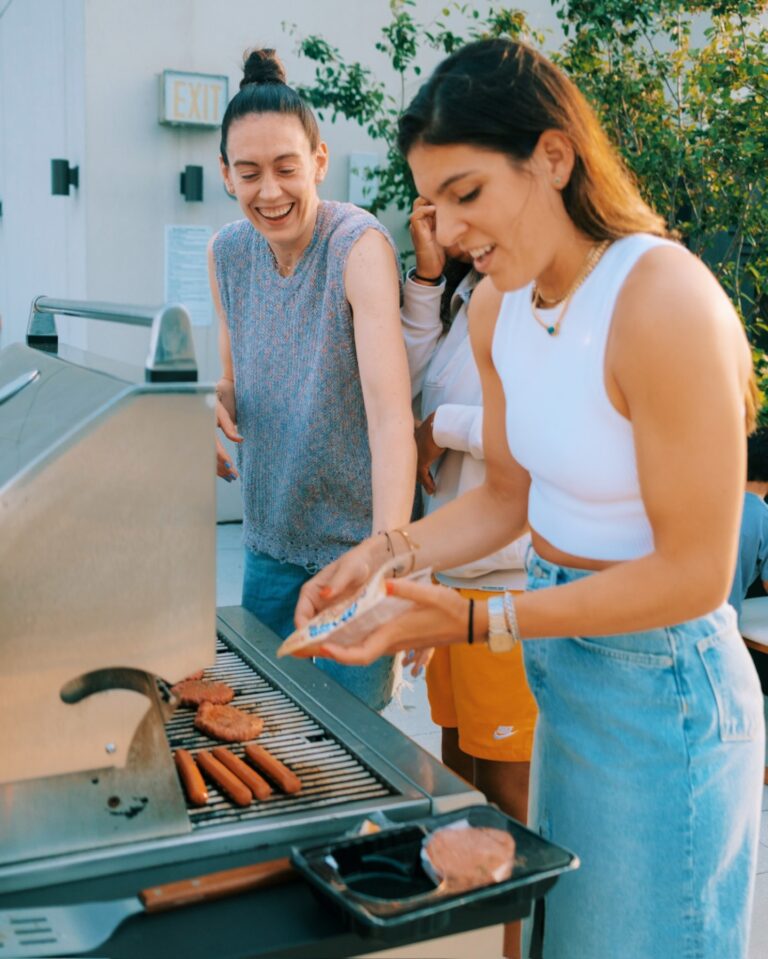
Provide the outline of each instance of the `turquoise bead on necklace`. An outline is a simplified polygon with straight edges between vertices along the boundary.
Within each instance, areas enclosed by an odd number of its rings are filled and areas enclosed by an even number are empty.
[[[610,244],[610,240],[606,240],[591,248],[584,262],[583,267],[562,300],[562,305],[559,313],[553,324],[546,321],[540,316],[537,307],[537,300],[541,304],[546,301],[540,296],[535,282],[532,289],[531,308],[533,317],[540,326],[552,337],[558,335],[562,323],[574,294],[592,272]]]

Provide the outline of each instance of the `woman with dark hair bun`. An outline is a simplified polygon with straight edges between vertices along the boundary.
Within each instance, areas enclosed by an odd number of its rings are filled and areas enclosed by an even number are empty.
[[[227,480],[241,479],[244,509],[245,568],[242,603],[282,638],[291,632],[299,587],[317,570],[378,529],[401,525],[410,518],[416,467],[407,361],[399,321],[399,268],[397,251],[387,231],[372,215],[350,204],[319,200],[317,189],[327,170],[328,153],[311,109],[285,81],[285,70],[272,49],[247,53],[241,87],[223,116],[220,164],[226,189],[238,199],[244,218],[219,230],[209,247],[210,282],[219,319],[222,374],[217,390],[217,424],[238,447],[238,472],[219,442],[216,472]],[[375,709],[381,709],[391,698],[394,676],[393,659],[360,669],[331,662],[317,663]]]
[[[470,252],[476,270],[487,274],[470,301],[470,335],[483,386],[486,482],[406,529],[413,550],[409,567],[451,568],[498,549],[531,525],[527,592],[472,604],[450,589],[391,579],[389,589],[416,605],[351,648],[327,643],[322,652],[346,663],[366,663],[397,650],[486,640],[493,652],[510,650],[522,641],[526,672],[539,709],[532,762],[529,822],[542,834],[578,853],[582,868],[558,881],[546,900],[542,951],[545,959],[746,959],[759,828],[765,736],[759,683],[726,599],[733,574],[745,467],[745,414],[750,429],[754,411],[750,351],[739,319],[714,277],[699,260],[666,236],[662,220],[647,207],[581,94],[553,64],[521,43],[498,39],[475,42],[443,61],[401,118],[400,139],[419,192],[435,209],[437,242]],[[303,587],[296,616],[299,624],[364,580],[387,554],[386,536],[373,536],[321,572]]]

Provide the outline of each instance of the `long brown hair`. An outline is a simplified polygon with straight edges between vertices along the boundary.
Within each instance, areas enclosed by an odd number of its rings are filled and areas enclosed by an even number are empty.
[[[466,144],[504,153],[517,162],[529,159],[542,132],[553,129],[567,135],[575,151],[575,166],[562,194],[567,212],[580,231],[597,240],[616,239],[639,231],[664,236],[669,235],[663,219],[643,201],[634,178],[606,136],[587,100],[561,70],[532,48],[507,38],[494,38],[469,43],[442,62],[416,96],[399,120],[399,147],[405,156],[419,142],[433,145]]]

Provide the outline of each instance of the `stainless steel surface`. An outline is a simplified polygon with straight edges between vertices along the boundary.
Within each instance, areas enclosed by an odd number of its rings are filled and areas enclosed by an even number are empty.
[[[76,888],[95,888],[85,899],[123,898],[131,888],[104,892],[114,878],[142,871],[178,870],[240,856],[256,861],[285,853],[290,843],[340,834],[377,809],[396,822],[478,801],[479,795],[309,663],[274,661],[277,638],[241,608],[223,611],[217,623],[225,646],[216,656],[215,559],[214,397],[212,388],[185,384],[149,384],[89,367],[87,354],[54,353],[16,344],[0,352],[0,388],[10,395],[0,406],[0,874],[0,893],[11,900],[57,887],[56,903],[78,900]],[[213,789],[210,807],[187,811],[173,764],[171,746],[202,747],[189,709],[168,718],[151,676],[174,682],[203,666],[236,686],[236,703],[261,713],[267,724],[260,740],[302,778],[305,788],[296,796],[274,795],[246,809],[235,808]],[[175,361],[179,349],[159,338],[152,348],[158,364]],[[47,313],[41,312],[31,325],[44,339]],[[48,301],[40,309],[64,311],[63,301]],[[39,374],[19,390],[16,385],[34,371]]]
[[[201,389],[165,391],[142,386],[123,392],[84,423],[74,424],[67,436],[0,489],[0,610],[0,712],[7,710],[8,722],[0,722],[0,783],[103,767],[105,759],[124,767],[133,733],[147,709],[145,699],[132,690],[110,689],[74,704],[62,701],[61,688],[83,673],[117,666],[140,669],[175,681],[214,658],[215,622],[215,495],[213,461],[214,424],[212,394]],[[41,412],[56,413],[41,393],[52,380],[43,378],[0,408],[0,416],[35,390]],[[111,758],[103,754],[107,741],[117,745]]]
[[[118,925],[128,917],[143,910],[143,906],[137,896],[125,899],[68,906],[52,906],[14,910],[7,913],[0,913],[0,955],[21,959],[36,959],[47,956],[67,956],[85,953],[98,946],[110,937]]]
[[[121,923],[131,915],[144,913],[151,915],[297,881],[298,877],[287,856],[275,860],[223,870],[144,888],[136,895],[121,899],[107,899],[57,906],[47,904],[0,911],[0,956],[57,956],[81,954],[101,945],[114,934]]]
[[[0,862],[13,866],[42,855],[178,834],[190,831],[155,695],[154,675],[174,681],[215,658],[215,555],[214,400],[212,387],[182,384],[154,385],[111,376],[26,346],[14,345],[0,352],[0,390],[9,394],[0,406],[0,805]],[[179,311],[169,307],[146,319],[155,333],[165,328],[172,341]],[[185,353],[161,335],[153,348],[160,366]],[[52,300],[39,308],[62,311],[68,304]],[[93,304],[92,314],[104,312],[105,304]]]
[[[284,853],[291,843],[341,834],[377,809],[394,821],[407,821],[422,815],[484,802],[484,798],[370,709],[307,662],[273,659],[279,640],[244,609],[235,607],[221,610],[218,625],[226,647],[207,674],[226,679],[234,669],[233,684],[239,695],[233,702],[250,705],[266,718],[266,728],[259,740],[306,778],[307,793],[289,797],[278,794],[241,812],[215,793],[210,807],[191,814],[192,832],[185,834],[52,856],[42,843],[36,858],[0,866],[0,894],[128,872],[260,849],[257,859]],[[188,719],[179,713],[168,723],[169,738],[174,746],[182,745],[188,734],[195,749]]]
[[[35,370],[39,373],[25,388],[17,392],[0,406],[0,498],[10,483],[21,483],[26,471],[36,471],[40,461],[57,455],[56,451],[67,443],[70,435],[75,442],[90,421],[97,420],[131,388],[124,380],[62,361],[57,358],[19,344],[14,344],[0,351],[0,390]]]
[[[5,384],[0,390],[0,404],[6,402],[39,377],[40,372],[37,368],[20,375],[15,379]]]
[[[56,299],[40,295],[31,304],[26,341],[31,345],[37,344],[55,352],[58,340],[54,317],[56,314],[117,323],[150,327],[151,331],[146,367],[148,373],[171,379],[177,374],[182,374],[184,379],[195,379],[197,371],[189,315],[186,309],[177,303],[155,307]]]
[[[57,776],[30,779],[0,786],[0,804],[4,821],[12,820],[14,829],[4,829],[0,835],[0,865],[33,858],[44,848],[48,856],[119,844],[127,841],[182,834],[191,829],[164,728],[166,711],[160,701],[154,678],[136,670],[120,670],[131,675],[120,679],[113,676],[103,678],[103,688],[132,687],[144,696],[146,712],[130,744],[127,764],[124,769],[103,768]],[[68,698],[73,702],[99,691],[98,674],[90,674],[75,693],[75,683],[70,684]],[[103,760],[107,761],[113,752],[114,743],[105,741]]]

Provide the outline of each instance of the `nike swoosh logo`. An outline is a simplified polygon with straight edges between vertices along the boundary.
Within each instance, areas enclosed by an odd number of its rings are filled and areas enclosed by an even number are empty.
[[[493,733],[493,738],[496,740],[502,740],[510,737],[516,734],[517,731],[514,726],[499,725]]]

